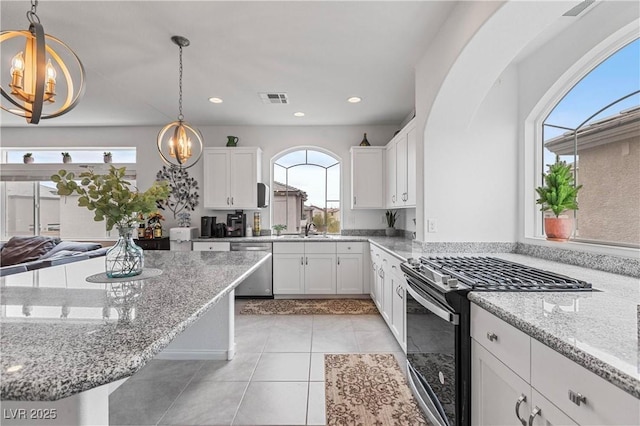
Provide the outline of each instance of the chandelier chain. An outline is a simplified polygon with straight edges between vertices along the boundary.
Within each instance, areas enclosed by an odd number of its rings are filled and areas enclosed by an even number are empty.
[[[40,20],[36,12],[37,12],[38,0],[31,0],[31,8],[26,14],[28,21],[33,24],[34,23],[40,23]]]
[[[183,95],[182,81],[183,73],[183,68],[182,51],[183,49],[181,45],[179,47],[179,113],[178,117],[179,121],[183,121],[184,118],[183,113],[182,99]]]

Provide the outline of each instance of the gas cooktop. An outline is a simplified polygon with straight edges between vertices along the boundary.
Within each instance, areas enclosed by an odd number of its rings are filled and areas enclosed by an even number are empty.
[[[417,260],[412,259],[400,266],[407,274],[424,282],[447,286],[452,289],[456,289],[459,282],[472,290],[479,291],[592,291],[592,285],[586,282],[555,273],[492,257],[466,257],[462,256],[440,257],[422,257]]]

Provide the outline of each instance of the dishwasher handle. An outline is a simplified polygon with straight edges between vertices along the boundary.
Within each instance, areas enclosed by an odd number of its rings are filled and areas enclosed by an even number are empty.
[[[258,251],[271,252],[272,250],[271,244],[261,244],[239,243],[231,243],[230,250],[233,251]]]

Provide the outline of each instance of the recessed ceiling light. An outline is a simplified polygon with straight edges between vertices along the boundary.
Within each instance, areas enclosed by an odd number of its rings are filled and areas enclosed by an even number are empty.
[[[354,96],[349,98],[346,100],[350,103],[357,103],[361,102],[362,99],[360,97]]]
[[[216,97],[212,97],[208,100],[212,103],[217,103],[215,104],[223,103],[223,100],[220,98]]]
[[[301,112],[295,112],[293,115],[297,117],[301,117],[305,116],[305,113]]]

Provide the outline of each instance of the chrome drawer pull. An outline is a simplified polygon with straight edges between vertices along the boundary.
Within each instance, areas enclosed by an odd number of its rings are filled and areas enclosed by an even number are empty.
[[[527,398],[524,394],[521,394],[521,395],[518,399],[515,406],[515,410],[516,416],[523,426],[526,426],[526,420],[522,418],[521,417],[519,413],[520,406],[522,402],[525,402]]]
[[[586,397],[580,393],[579,392],[577,393],[571,390],[568,391],[569,398],[572,402],[578,406],[582,405],[581,404],[581,403],[586,405]]]
[[[495,333],[491,332],[487,332],[487,339],[492,342],[498,340],[498,336]]]
[[[529,417],[528,424],[528,426],[533,426],[533,422],[536,416],[540,414],[541,413],[541,409],[540,408],[536,406],[534,410],[532,412]]]

